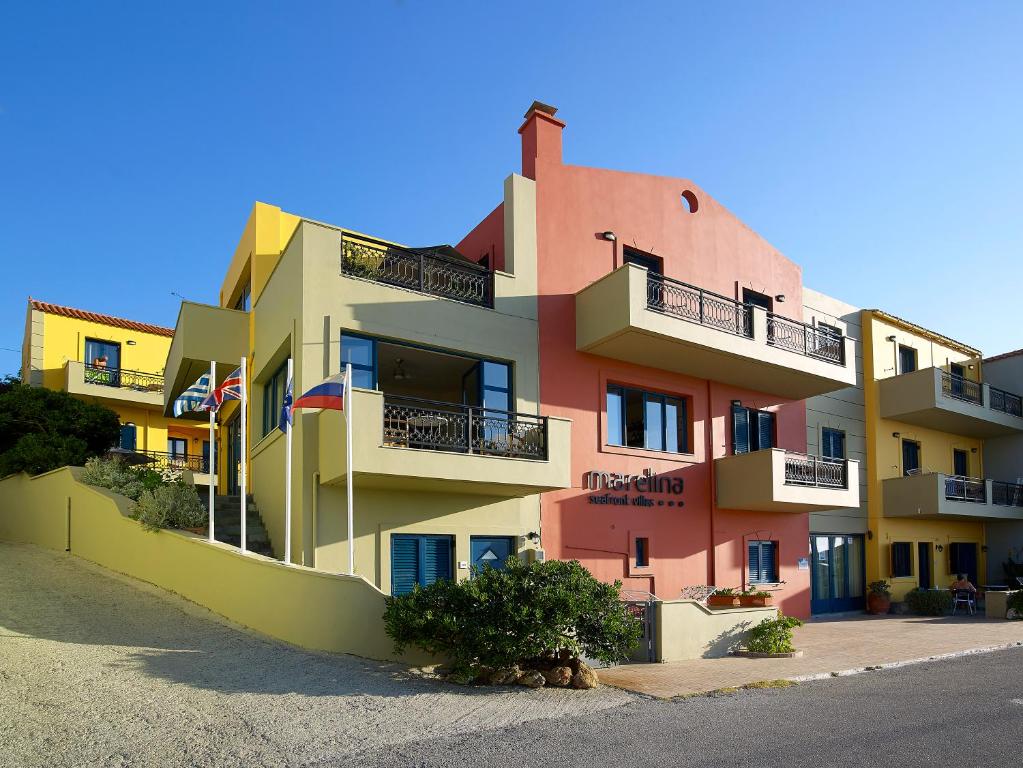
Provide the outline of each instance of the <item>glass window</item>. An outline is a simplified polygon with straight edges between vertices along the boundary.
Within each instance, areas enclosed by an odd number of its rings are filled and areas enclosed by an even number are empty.
[[[822,439],[821,454],[823,458],[838,460],[842,460],[846,458],[845,449],[845,435],[844,431],[826,427],[822,429]]]
[[[664,398],[656,395],[645,395],[645,446],[652,450],[664,450]]]
[[[678,453],[689,452],[688,442],[689,430],[687,400],[660,394],[625,388],[617,385],[609,385],[607,389],[606,409],[607,417],[607,444]]]
[[[270,434],[279,424],[282,405],[287,383],[287,361],[285,361],[274,373],[264,386],[263,391],[263,436]]]
[[[904,374],[917,371],[917,353],[915,349],[904,345],[899,345],[899,373]]]
[[[911,552],[912,546],[911,542],[893,542],[891,545],[891,577],[908,577],[912,575],[912,563]]]
[[[234,308],[238,310],[247,311],[251,309],[251,283],[246,283],[238,299],[235,304]]]
[[[510,369],[508,364],[489,361],[483,361],[481,365],[482,373],[482,384],[483,406],[488,409],[503,411],[512,411],[510,380]]]
[[[620,387],[608,386],[606,415],[607,421],[607,442],[612,445],[624,445],[624,393]]]
[[[649,558],[648,537],[637,537],[635,540],[635,563],[636,567],[645,567],[649,566]]]
[[[167,443],[167,453],[171,455],[174,458],[184,459],[187,458],[187,439],[183,438],[168,438]]]
[[[341,334],[341,370],[345,369],[346,364],[351,363],[352,367],[352,386],[370,389],[375,389],[377,384],[376,367],[376,344],[373,339],[347,334]]]
[[[775,583],[779,582],[778,573],[778,567],[776,554],[777,550],[777,543],[773,541],[749,541],[748,546],[748,571],[750,584],[763,583]]]

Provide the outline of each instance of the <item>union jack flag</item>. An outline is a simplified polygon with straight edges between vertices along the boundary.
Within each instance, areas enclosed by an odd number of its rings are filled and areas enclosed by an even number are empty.
[[[242,389],[241,368],[239,367],[227,377],[221,385],[213,390],[202,402],[202,408],[205,410],[212,410],[217,411],[223,404],[227,400],[242,400]]]

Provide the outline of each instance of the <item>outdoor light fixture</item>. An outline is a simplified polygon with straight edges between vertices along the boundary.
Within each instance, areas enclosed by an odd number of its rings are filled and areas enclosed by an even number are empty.
[[[125,342],[128,346],[133,346],[137,344],[137,342],[133,340],[129,340]]]
[[[936,548],[936,551],[940,553],[943,552],[943,547],[941,544],[937,544],[935,548]]]
[[[604,231],[601,237],[607,241],[614,242],[617,240],[616,234],[612,231]]]
[[[775,301],[779,303],[784,303],[787,297],[783,294],[779,294],[775,296]]]
[[[899,438],[901,437],[901,433],[899,432],[893,432],[892,435],[895,438]]]
[[[539,543],[540,539],[540,534],[534,531],[532,531],[526,534],[526,539],[532,542]]]
[[[969,370],[973,370],[975,369],[975,365],[973,364],[969,364],[968,367]]]
[[[732,407],[735,408],[741,407],[741,400],[732,400],[731,403]]]
[[[971,448],[971,453],[977,453],[977,449],[978,448],[975,447]]]
[[[986,545],[981,545],[981,551],[985,553],[988,551],[988,546]]]
[[[896,341],[896,337],[895,335],[891,335],[886,337],[886,341],[892,342]]]

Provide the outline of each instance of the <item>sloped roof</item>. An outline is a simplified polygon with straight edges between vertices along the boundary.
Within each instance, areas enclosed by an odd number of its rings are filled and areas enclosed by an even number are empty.
[[[984,362],[988,362],[1014,357],[1019,355],[1023,355],[1023,349],[1019,349],[985,358]]]
[[[124,329],[168,337],[173,337],[175,329],[88,311],[40,301],[29,297],[30,308],[42,312],[96,323]]]

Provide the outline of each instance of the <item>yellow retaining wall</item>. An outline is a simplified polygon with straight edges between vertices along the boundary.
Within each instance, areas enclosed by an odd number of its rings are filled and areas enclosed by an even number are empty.
[[[309,649],[353,654],[374,659],[393,659],[392,643],[383,630],[384,595],[362,577],[331,574],[240,552],[236,548],[184,532],[171,531],[149,532],[128,516],[131,502],[116,494],[77,482],[77,468],[64,468],[33,478],[23,474],[0,480],[0,539],[35,544],[71,553],[105,567],[172,591],[233,621],[270,636]]]
[[[695,601],[681,600],[677,601],[661,601],[656,603],[656,639],[657,661],[668,662],[702,658],[718,658],[726,656],[745,636],[746,632],[764,620],[776,618],[778,613],[775,607],[712,610]]]

